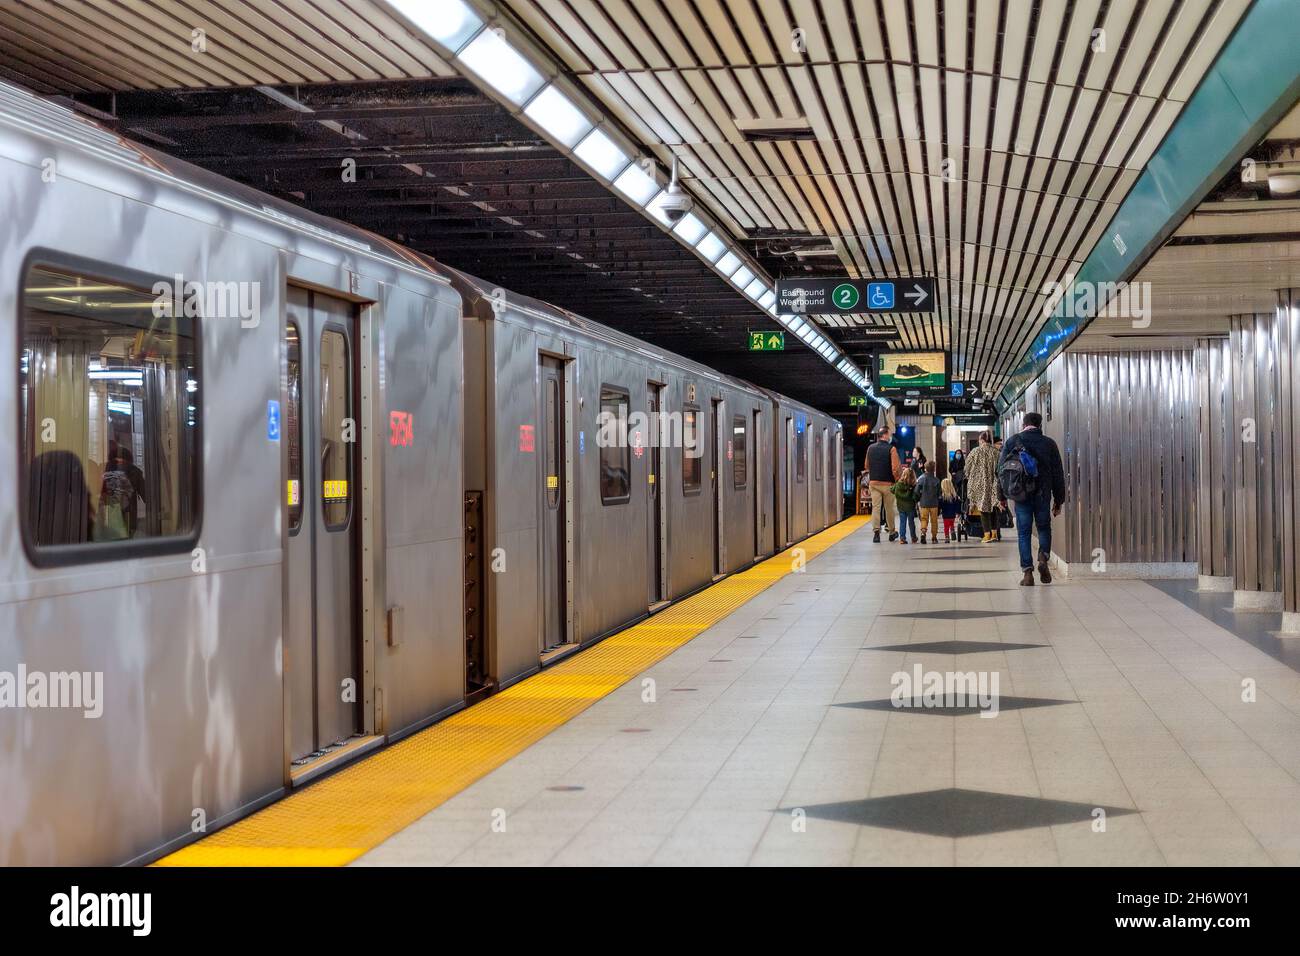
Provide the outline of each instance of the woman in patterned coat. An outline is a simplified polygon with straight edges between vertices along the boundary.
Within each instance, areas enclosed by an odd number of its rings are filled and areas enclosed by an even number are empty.
[[[983,533],[983,543],[988,543],[995,538],[996,520],[994,512],[998,499],[998,492],[996,475],[997,453],[993,446],[991,432],[985,431],[980,434],[978,447],[967,456],[965,464],[965,474],[967,481],[967,493],[969,506],[979,511]]]

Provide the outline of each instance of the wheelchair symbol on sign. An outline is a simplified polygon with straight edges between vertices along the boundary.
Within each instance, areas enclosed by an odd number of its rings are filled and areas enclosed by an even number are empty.
[[[868,305],[874,309],[889,309],[894,307],[894,283],[869,283],[868,288]]]

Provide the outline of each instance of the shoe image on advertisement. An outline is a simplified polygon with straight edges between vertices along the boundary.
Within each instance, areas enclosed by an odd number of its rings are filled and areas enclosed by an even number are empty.
[[[895,370],[894,374],[896,378],[905,379],[917,378],[930,374],[922,367],[913,363],[905,363],[898,366]]]

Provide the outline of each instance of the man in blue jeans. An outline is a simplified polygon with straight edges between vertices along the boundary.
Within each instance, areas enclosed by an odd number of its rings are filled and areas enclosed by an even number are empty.
[[[1022,573],[1021,586],[1033,586],[1035,582],[1031,536],[1035,526],[1038,534],[1038,571],[1044,585],[1051,582],[1049,563],[1051,551],[1051,518],[1060,514],[1065,498],[1065,481],[1061,456],[1056,442],[1041,433],[1042,417],[1038,412],[1027,412],[1023,418],[1023,430],[1006,441],[998,461],[998,473],[1001,477],[1003,463],[1011,456],[1017,456],[1023,448],[1038,465],[1034,491],[1025,502],[1014,502]]]

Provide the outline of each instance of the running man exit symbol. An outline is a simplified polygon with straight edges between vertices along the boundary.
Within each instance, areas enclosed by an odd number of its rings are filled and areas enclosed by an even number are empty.
[[[750,331],[748,335],[749,351],[784,351],[784,332],[771,332],[767,333]]]

